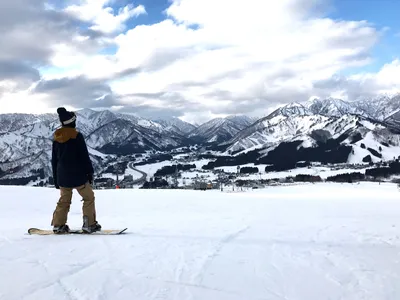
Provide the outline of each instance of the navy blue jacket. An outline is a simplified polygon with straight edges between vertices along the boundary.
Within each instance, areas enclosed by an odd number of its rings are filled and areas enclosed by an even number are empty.
[[[67,127],[63,127],[56,130],[54,134],[54,138],[52,148],[52,165],[54,184],[57,187],[64,187],[71,188],[81,186],[88,182],[88,179],[93,175],[94,171],[83,135],[74,128]]]

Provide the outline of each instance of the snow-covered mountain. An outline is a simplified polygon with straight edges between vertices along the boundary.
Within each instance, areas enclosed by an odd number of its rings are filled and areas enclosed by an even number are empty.
[[[39,177],[42,171],[43,176],[48,177],[52,176],[51,169],[52,131],[57,127],[44,126],[43,123],[37,123],[20,128],[13,132],[0,134],[0,179],[22,178],[33,177]],[[101,168],[105,155],[88,146],[88,149],[95,169]]]
[[[102,168],[106,157],[105,153],[114,154],[138,152],[145,150],[164,150],[188,144],[187,139],[171,130],[153,121],[127,114],[114,113],[110,111],[97,111],[89,109],[77,110],[77,128],[85,137],[96,170]],[[52,135],[60,125],[57,114],[34,115],[24,114],[2,114],[0,118],[0,127],[2,131],[0,135],[0,179],[6,179],[37,176],[42,169],[46,177],[51,176],[50,160],[51,156]]]
[[[328,141],[338,141],[338,145],[348,146],[352,148],[348,156],[347,162],[352,163],[358,163],[365,162],[369,160],[375,162],[385,160],[390,160],[400,155],[400,135],[393,132],[379,122],[374,122],[361,116],[345,114],[339,117],[311,114],[309,113],[308,109],[303,109],[301,104],[291,104],[258,121],[244,130],[235,135],[232,139],[222,144],[226,146],[226,153],[234,153],[259,149],[263,149],[262,153],[266,153],[283,143],[300,142],[298,147],[305,148],[317,148]]]
[[[276,110],[267,116],[257,120],[243,115],[237,115],[214,119],[198,126],[193,125],[176,118],[166,118],[149,120],[136,115],[86,109],[78,111],[77,127],[85,136],[95,167],[100,169],[106,164],[107,154],[128,154],[152,150],[165,150],[203,143],[223,151],[226,155],[250,152],[255,149],[261,149],[260,153],[267,156],[276,149],[284,148],[286,144],[297,145],[295,150],[291,150],[289,158],[297,155],[294,151],[300,152],[306,149],[316,148],[322,149],[317,158],[324,159],[323,152],[329,155],[340,150],[334,145],[342,145],[346,150],[346,162],[359,162],[388,160],[400,155],[400,95],[353,101],[345,101],[333,98],[291,103]],[[50,175],[50,159],[52,134],[60,125],[57,114],[32,115],[28,114],[0,114],[0,179],[6,178],[39,176],[44,172],[46,176]],[[333,143],[334,146],[324,147],[324,143]]]
[[[320,100],[315,100],[309,103],[307,103],[305,107],[313,114],[328,116],[340,117],[344,115],[349,114],[366,115],[363,110],[359,109],[355,103],[351,103],[344,101],[340,99],[330,98]]]
[[[245,115],[231,115],[224,118],[226,119],[244,128],[245,128],[255,122],[257,119],[252,118]]]
[[[89,109],[84,109],[76,112],[77,116],[77,127],[85,136],[88,135],[95,130],[100,127],[119,118],[115,114],[110,111],[106,110],[100,111],[96,111]]]
[[[146,150],[166,150],[178,147],[189,143],[186,138],[180,135],[161,128],[158,130],[144,127],[126,119],[120,119],[120,118],[103,125],[90,133],[87,137],[87,144],[92,147],[102,152],[107,153],[129,154],[133,153],[142,152]]]
[[[287,117],[300,116],[312,115],[313,114],[307,107],[300,103],[294,102],[293,102],[277,109],[265,118],[267,119],[271,119],[277,116],[283,116]]]
[[[196,129],[196,126],[184,121],[180,120],[179,118],[173,117],[166,117],[162,118],[154,119],[153,121],[159,124],[160,124],[166,129],[172,132],[174,132],[183,135],[189,134],[192,131]]]
[[[131,114],[118,113],[107,110],[96,111],[86,108],[77,112],[78,117],[77,120],[77,126],[84,134],[88,135],[99,128],[114,121],[119,120],[126,120],[133,124],[138,125],[145,128],[154,130],[161,133],[169,130],[164,128],[159,124],[150,120],[145,119]]]
[[[348,114],[363,116],[378,121],[384,121],[396,112],[400,110],[400,94],[393,96],[382,96],[354,101],[346,101],[339,99],[332,98],[322,99],[317,99],[303,103],[304,107],[310,110],[312,114],[318,114],[328,116],[334,116],[339,117]]]
[[[195,140],[200,142],[211,143],[220,143],[228,140],[247,127],[252,124],[252,120],[248,117],[243,115],[238,115],[234,116],[229,116],[225,118],[216,118],[209,121],[201,125],[189,133],[188,137]]]
[[[30,114],[14,113],[9,114],[0,114],[0,134],[14,131],[24,126],[30,125],[35,123],[54,120],[57,117],[56,114]]]

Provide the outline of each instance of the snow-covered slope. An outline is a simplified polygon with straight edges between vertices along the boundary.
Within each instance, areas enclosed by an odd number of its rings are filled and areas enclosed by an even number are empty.
[[[0,134],[9,132],[17,130],[25,126],[34,124],[40,122],[46,121],[50,122],[55,120],[58,116],[55,114],[28,114],[15,113],[11,114],[0,114]]]
[[[189,133],[189,137],[195,140],[208,143],[217,143],[225,141],[229,139],[245,128],[250,125],[252,121],[248,117],[244,116],[229,116],[225,118],[216,118],[209,121],[196,128],[196,129]]]
[[[400,299],[399,271],[400,251],[399,227],[400,223],[399,193],[395,184],[361,183],[360,185],[338,184],[322,184],[281,187],[238,193],[223,193],[216,191],[201,192],[174,190],[95,190],[97,218],[104,229],[128,228],[127,234],[119,236],[30,236],[26,234],[28,227],[51,228],[50,222],[59,194],[58,190],[43,188],[0,187],[0,279],[0,298],[9,300],[26,299],[103,299],[124,300],[129,299],[152,300],[198,299],[219,300],[269,299],[273,300],[374,299],[396,300]],[[74,192],[68,223],[73,228],[80,228],[82,224],[81,196]]]
[[[88,135],[99,128],[116,120],[126,120],[134,124],[145,128],[150,129],[157,131],[161,133],[166,131],[161,125],[150,120],[145,119],[131,114],[118,113],[112,112],[108,110],[95,111],[90,109],[85,109],[77,111],[78,116],[77,121],[77,127],[79,127],[81,131]]]
[[[312,115],[312,113],[308,108],[301,104],[296,102],[292,103],[291,103],[279,108],[266,117],[266,119],[271,119],[277,116],[291,117]]]
[[[343,137],[341,144],[351,146],[353,150],[349,157],[348,161],[352,163],[361,163],[365,156],[370,155],[373,162],[384,160],[390,160],[400,155],[400,135],[394,133],[389,130],[383,125],[366,120],[361,117],[350,115],[344,115],[339,118],[330,117],[319,115],[309,115],[305,114],[295,115],[290,115],[274,114],[260,120],[236,135],[236,136],[226,143],[228,152],[235,152],[260,148],[269,148],[278,146],[282,142],[302,141],[301,147],[316,147],[320,142],[324,143],[330,139],[337,139]]]
[[[120,119],[129,121],[136,125],[138,125],[145,128],[151,129],[160,133],[164,133],[169,131],[168,130],[158,123],[148,119],[143,118],[133,114],[117,113],[114,114]]]
[[[322,116],[310,115],[286,116],[274,113],[264,118],[259,120],[247,128],[236,135],[225,144],[230,145],[228,150],[235,151],[245,150],[250,148],[263,146],[284,141],[295,138],[300,134],[306,135],[314,130],[322,128],[331,122],[331,118]]]
[[[87,141],[88,145],[94,148],[107,153],[118,153],[129,154],[139,152],[146,150],[159,150],[177,147],[185,143],[185,138],[179,135],[164,131],[164,134],[163,134],[151,129],[143,127],[125,119],[116,119],[116,120],[106,124],[96,129],[87,136]]]
[[[182,136],[155,122],[131,115],[115,113],[107,110],[99,111],[88,109],[84,109],[76,112],[78,117],[77,120],[77,128],[88,140],[88,145],[99,150],[106,146],[108,150],[116,149],[119,154],[120,150],[130,146],[136,143],[136,147],[130,148],[141,151],[144,149],[160,149],[181,146],[187,144],[187,140]],[[17,165],[21,158],[26,158],[25,164],[29,164],[33,167],[33,161],[29,161],[29,158],[33,159],[39,153],[48,153],[51,149],[51,142],[53,133],[60,125],[57,114],[34,115],[24,114],[0,114],[0,128],[3,130],[0,133],[0,167],[3,171],[8,169],[1,163],[10,162],[16,162],[12,165]],[[48,165],[46,162],[42,167],[48,170]],[[49,155],[42,160],[46,161]],[[97,152],[96,156],[103,154]]]
[[[353,101],[346,101],[330,98],[286,105],[278,109],[269,115],[256,121],[243,115],[238,115],[214,119],[197,127],[175,118],[164,119],[155,121],[146,119],[136,115],[86,109],[77,111],[78,116],[77,127],[85,136],[97,163],[102,153],[129,154],[146,150],[165,150],[186,146],[197,143],[207,143],[219,150],[227,150],[225,154],[251,150],[256,148],[273,149],[283,142],[301,141],[301,147],[313,147],[322,141],[344,137],[339,143],[353,147],[348,162],[359,162],[365,159],[373,161],[386,160],[399,156],[399,136],[395,132],[400,133],[400,95]],[[52,133],[61,125],[56,114],[33,115],[25,114],[0,114],[0,174],[13,170],[5,176],[14,176],[31,173],[38,169],[48,170],[48,160]]]
[[[224,118],[238,125],[243,128],[245,128],[253,123],[254,123],[255,120],[245,115],[231,115]]]
[[[22,128],[16,131],[4,134],[0,134],[0,171],[0,179],[23,178],[37,175],[42,169],[45,178],[52,176],[51,167],[51,158],[52,136],[51,127],[43,126],[43,123],[37,123]],[[104,155],[95,150],[88,147],[92,162],[96,170],[102,166],[102,161]]]
[[[25,120],[30,119],[23,115],[21,120],[14,123],[13,129],[6,133],[0,133],[0,179],[4,180],[16,178],[25,178],[35,176],[42,172],[45,178],[52,176],[51,167],[51,150],[53,133],[60,125],[57,115],[45,115],[37,117],[33,122],[18,127],[16,124],[23,124]],[[93,126],[87,114],[85,117],[79,115],[78,129],[83,132],[84,135],[92,130]],[[89,147],[89,151],[94,166],[96,170],[102,166],[102,162],[103,154]],[[92,122],[96,122],[100,118],[92,118]],[[14,115],[17,117],[21,117],[21,115]],[[0,119],[5,115],[0,115]]]
[[[367,115],[363,111],[353,104],[340,99],[328,98],[321,100],[315,100],[309,103],[307,102],[309,111],[313,114],[328,116],[340,117],[344,115],[348,114]]]
[[[339,117],[348,114],[352,114],[362,116],[379,121],[384,121],[400,109],[400,94],[392,96],[383,95],[377,97],[362,99],[354,101],[346,101],[339,99],[331,98],[308,101],[303,104],[306,107],[314,114],[319,114],[327,116],[334,116]]]
[[[88,135],[99,127],[100,127],[117,119],[117,116],[113,113],[107,110],[98,111],[94,111],[89,109],[85,109],[77,112],[77,127],[85,136]]]
[[[178,118],[174,117],[163,117],[165,118],[160,118],[153,120],[156,122],[160,124],[169,131],[179,133],[177,134],[185,135],[197,128],[193,125],[187,122],[183,121]]]

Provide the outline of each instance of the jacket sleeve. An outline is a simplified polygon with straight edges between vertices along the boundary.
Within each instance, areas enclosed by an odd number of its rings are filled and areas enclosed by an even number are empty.
[[[51,157],[52,170],[54,185],[57,186],[57,166],[58,160],[57,149],[57,145],[55,141],[53,141],[52,148],[52,159]]]
[[[86,143],[82,134],[80,132],[77,137],[79,148],[79,152],[81,157],[81,161],[86,174],[93,174],[94,172],[94,170],[90,158],[87,147]]]

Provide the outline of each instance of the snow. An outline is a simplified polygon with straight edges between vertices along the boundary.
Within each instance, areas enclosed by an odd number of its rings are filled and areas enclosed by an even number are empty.
[[[115,180],[117,179],[117,175],[113,173],[102,173],[100,177],[105,178],[111,178]],[[124,175],[118,175],[119,180],[122,180],[124,177]]]
[[[147,178],[149,178],[153,177],[156,172],[160,169],[165,166],[171,166],[177,164],[195,164],[197,169],[200,169],[210,161],[210,159],[203,159],[192,161],[179,161],[179,158],[177,154],[174,161],[168,160],[160,162],[150,164],[142,165],[135,166],[135,168],[144,172],[147,174]],[[182,154],[185,155],[187,154]]]
[[[189,163],[191,164],[195,164],[197,169],[201,169],[204,166],[208,164],[211,160],[209,159],[201,159],[199,160],[194,161]]]
[[[137,171],[132,169],[128,166],[126,170],[125,171],[125,175],[132,175],[134,181],[135,180],[139,179],[143,176],[142,175],[139,171],[138,173]]]
[[[258,175],[256,174],[252,174],[246,177],[244,176],[237,178],[240,179],[250,179],[254,180],[259,179],[266,179],[285,178],[290,176],[294,176],[302,174],[307,175],[319,176],[324,180],[331,176],[334,176],[339,174],[352,173],[360,173],[365,174],[365,172],[368,168],[355,169],[347,168],[332,170],[326,167],[314,167],[309,169],[307,168],[298,168],[286,171],[276,172],[272,172],[264,174]]]
[[[400,152],[400,146],[392,146],[392,145],[388,147],[380,143],[375,136],[373,132],[368,132],[363,139],[359,141],[353,146],[354,154],[350,153],[348,161],[350,163],[354,163],[361,162],[365,156],[370,155],[373,162],[386,161],[390,161],[399,156]],[[361,148],[361,144],[364,144],[366,148],[371,148],[379,152],[382,156],[382,158],[378,158],[369,151],[367,149]],[[379,150],[382,149],[382,151]]]
[[[157,171],[158,170],[165,166],[169,166],[174,164],[174,162],[169,161],[171,160],[167,160],[165,161],[159,162],[150,164],[134,166],[137,169],[146,173],[147,174],[147,178],[150,178],[154,176],[154,175]]]
[[[259,170],[259,172],[264,172],[265,174],[265,167],[268,165],[266,164],[255,165],[254,163],[250,163],[246,164],[240,165],[240,168],[247,167],[257,167]],[[237,173],[237,166],[223,166],[221,167],[217,167],[214,169],[218,170],[222,170],[225,172],[233,173]]]
[[[367,128],[372,131],[376,129],[377,127],[377,125],[369,121],[365,120],[361,120],[360,123]],[[382,125],[381,127],[383,127]]]
[[[259,173],[253,174],[244,174],[237,177],[237,179],[248,180],[270,179],[281,178],[285,178],[290,176],[294,176],[302,174],[309,175],[320,176],[323,180],[331,176],[348,173],[361,173],[365,174],[365,171],[371,167],[367,166],[363,167],[363,165],[353,168],[345,167],[337,168],[333,168],[322,166],[305,167],[301,167],[285,171],[273,172],[265,172],[266,164],[255,165],[254,163],[250,163],[239,166],[242,168],[245,167],[256,167],[259,169]],[[215,168],[219,170],[224,170],[225,172],[236,173],[238,168],[235,166],[224,166]]]
[[[215,180],[217,180],[218,176],[217,175],[210,172],[202,171],[201,172],[197,171],[185,171],[187,172],[182,172],[181,178],[178,179],[179,186],[185,186],[193,184],[197,178],[198,179],[204,180],[207,182]]]
[[[145,119],[139,119],[138,121],[138,125],[148,128],[152,128],[153,127],[158,128],[162,128],[162,126],[160,124],[153,122],[150,121]]]
[[[86,147],[88,148],[88,152],[92,155],[93,155],[103,158],[107,158],[108,156],[110,157],[114,157],[117,155],[113,154],[105,154],[90,147]]]
[[[176,117],[164,117],[159,119],[153,120],[157,123],[162,125],[169,131],[170,131],[187,134],[189,133],[197,127],[180,119]]]
[[[326,183],[283,187],[277,187],[241,193],[227,193],[216,191],[150,190],[95,190],[98,220],[104,228],[130,228],[125,236],[30,236],[25,234],[28,227],[49,228],[51,217],[60,192],[55,189],[24,187],[0,187],[0,278],[0,299],[125,299],[199,299],[218,300],[269,299],[273,300],[368,299],[396,300],[400,298],[400,260],[399,217],[400,211],[399,192],[394,184],[362,183],[358,185]],[[75,191],[69,218],[70,227],[80,227],[82,218],[80,198]]]

